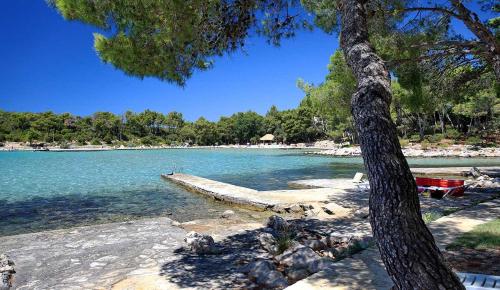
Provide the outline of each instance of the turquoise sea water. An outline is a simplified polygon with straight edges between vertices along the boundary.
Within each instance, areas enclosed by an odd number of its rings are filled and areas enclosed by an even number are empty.
[[[362,170],[362,158],[344,158],[304,155],[302,150],[202,149],[167,149],[163,150],[88,152],[0,152],[0,235],[6,235],[87,224],[156,216],[170,216],[180,221],[217,216],[227,207],[162,180],[159,174],[173,171],[187,173],[261,190],[286,189],[288,181],[309,178],[352,177],[355,172]],[[500,160],[488,159],[413,159],[409,162],[415,166],[500,165]]]

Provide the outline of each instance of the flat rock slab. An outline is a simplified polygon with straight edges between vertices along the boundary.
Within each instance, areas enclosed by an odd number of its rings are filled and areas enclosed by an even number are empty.
[[[183,239],[186,232],[179,228],[171,225],[171,220],[167,218],[155,218],[129,222],[106,224],[12,236],[0,237],[0,253],[6,253],[14,260],[16,269],[14,289],[107,289],[127,275],[153,271],[159,273],[162,265],[174,259],[173,250],[183,245]]]

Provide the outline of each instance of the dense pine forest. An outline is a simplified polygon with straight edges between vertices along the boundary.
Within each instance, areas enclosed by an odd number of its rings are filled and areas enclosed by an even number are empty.
[[[194,122],[186,121],[181,113],[173,111],[167,114],[148,110],[138,113],[127,111],[122,116],[107,112],[97,112],[90,116],[76,116],[69,113],[57,114],[51,112],[37,113],[25,113],[0,111],[0,142],[10,141],[34,144],[45,143],[64,145],[72,143],[83,145],[119,144],[128,146],[145,145],[183,145],[187,144],[206,145],[239,144],[256,144],[261,136],[268,133],[274,134],[276,143],[293,143],[310,142],[326,139],[354,144],[357,140],[350,111],[350,98],[355,90],[356,82],[340,50],[330,58],[329,73],[322,84],[315,85],[299,80],[297,85],[304,91],[305,96],[298,108],[280,111],[273,105],[264,116],[252,111],[236,113],[229,117],[222,117],[215,123],[201,117]],[[500,103],[494,77],[491,73],[457,87],[449,86],[447,90],[436,89],[432,79],[419,80],[421,85],[417,88],[411,79],[393,79],[392,86],[393,96],[391,112],[399,132],[402,143],[413,142],[428,142],[435,143],[445,140],[470,144],[494,145],[498,140],[500,121]]]

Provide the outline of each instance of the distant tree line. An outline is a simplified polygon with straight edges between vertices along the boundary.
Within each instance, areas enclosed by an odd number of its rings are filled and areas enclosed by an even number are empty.
[[[124,142],[130,145],[157,145],[161,144],[176,145],[190,144],[205,145],[240,144],[257,143],[260,137],[267,133],[272,133],[276,136],[275,141],[289,143],[310,142],[322,137],[321,128],[316,126],[312,110],[302,107],[292,110],[279,111],[274,105],[264,117],[252,111],[236,113],[229,117],[221,117],[218,122],[212,122],[202,117],[193,122],[186,121],[180,112],[172,112],[165,114],[149,110],[139,113],[128,111],[122,115],[118,115],[108,112],[97,112],[90,116],[82,117],[73,115],[68,113],[56,114],[52,112],[36,113],[12,112],[0,111],[0,141],[27,142],[31,144],[46,143],[55,143],[62,144],[75,142],[81,145],[89,144],[98,145],[105,143],[110,144]]]
[[[258,143],[261,136],[268,133],[273,134],[277,143],[305,143],[323,139],[329,139],[341,142],[358,143],[350,110],[350,99],[356,88],[356,81],[345,61],[341,51],[337,51],[330,59],[329,72],[324,82],[316,86],[299,80],[298,85],[305,93],[305,97],[296,109],[280,111],[273,105],[264,116],[252,111],[236,113],[229,117],[222,117],[216,122],[212,122],[202,117],[193,122],[186,121],[180,112],[172,112],[165,114],[149,110],[139,113],[128,111],[121,116],[108,112],[97,112],[90,116],[82,117],[67,113],[57,114],[51,112],[37,113],[25,113],[0,111],[0,142],[9,141],[36,143],[52,143],[65,144],[75,142],[81,145],[90,144],[98,145],[104,143],[110,144],[123,142],[129,145],[155,145],[164,144],[173,145],[194,144],[201,145],[250,144]],[[419,76],[417,87],[409,72],[402,72],[400,78],[395,78],[392,83],[393,98],[391,110],[401,138],[410,141],[438,142],[442,139],[463,139],[471,143],[481,143],[485,141],[497,142],[500,124],[500,107],[499,90],[492,73],[486,73],[471,82],[456,87],[454,77],[450,76],[450,83],[443,82],[444,76],[437,85],[429,71],[425,78]]]

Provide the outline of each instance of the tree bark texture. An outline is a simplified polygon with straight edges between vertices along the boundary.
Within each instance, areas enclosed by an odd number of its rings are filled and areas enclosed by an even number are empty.
[[[395,125],[391,119],[389,108],[392,98],[389,73],[383,62],[375,52],[369,41],[365,8],[366,0],[342,0],[341,5],[342,18],[341,45],[347,60],[358,81],[357,91],[352,98],[352,110],[370,184],[370,222],[383,262],[397,289],[465,289],[457,277],[446,264],[441,253],[435,244],[434,238],[422,220],[416,185],[407,162],[402,152],[397,136]]]

